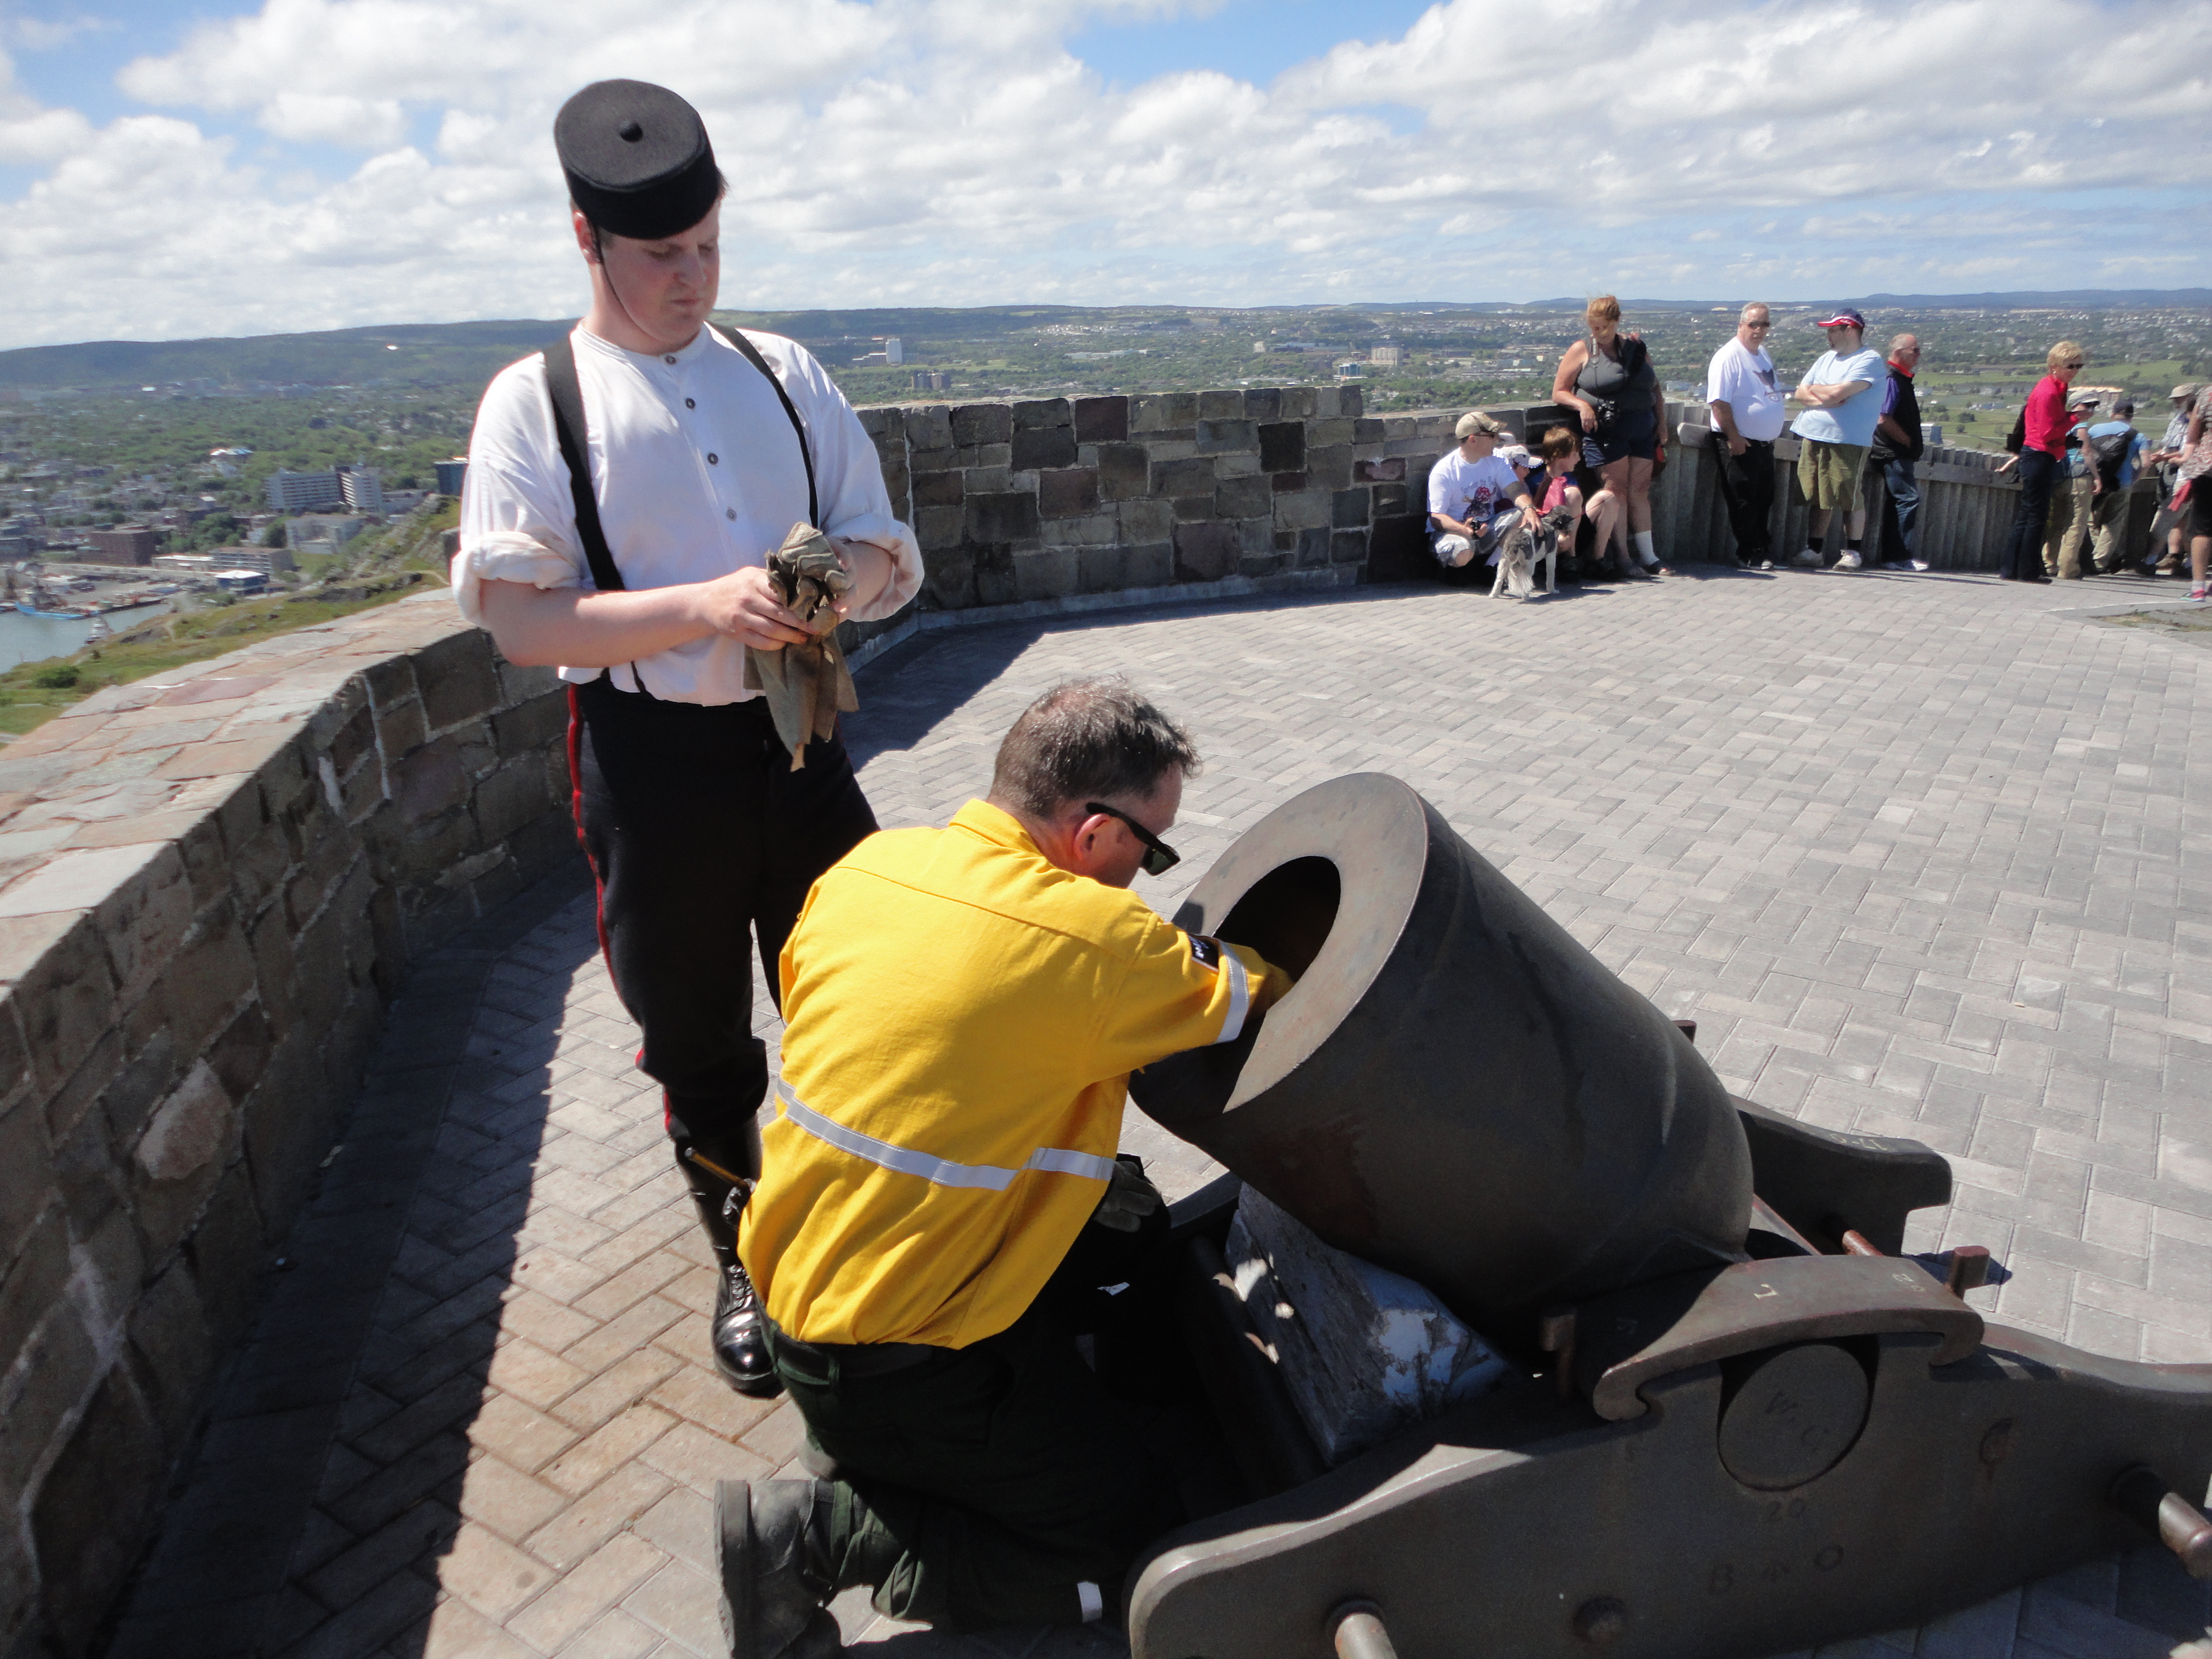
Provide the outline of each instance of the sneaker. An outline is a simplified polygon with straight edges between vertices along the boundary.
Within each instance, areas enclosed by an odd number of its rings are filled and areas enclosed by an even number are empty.
[[[1916,558],[1912,558],[1900,562],[1899,568],[1915,572],[1926,572],[1931,568],[1927,562]]]
[[[1808,547],[1796,556],[1794,562],[1800,568],[1818,569],[1823,562],[1819,550]]]
[[[2189,597],[2192,602],[2200,602],[2208,599],[2208,586],[2201,583],[2192,586]]]
[[[1840,570],[1858,571],[1863,567],[1860,553],[1848,550],[1838,556],[1834,568]]]

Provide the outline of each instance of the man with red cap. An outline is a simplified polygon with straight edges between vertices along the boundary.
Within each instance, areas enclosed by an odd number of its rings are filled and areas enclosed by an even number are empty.
[[[923,573],[913,533],[893,515],[876,452],[849,404],[818,362],[790,339],[708,325],[718,292],[722,178],[698,113],[666,88],[619,79],[587,85],[561,108],[554,129],[592,304],[575,330],[496,376],[483,398],[471,447],[453,584],[464,616],[488,629],[510,662],[556,666],[570,690],[572,769],[580,832],[599,885],[601,935],[617,992],[643,1033],[639,1066],[663,1088],[666,1126],[721,1273],[711,1334],[716,1364],[741,1393],[779,1393],[753,1290],[734,1252],[734,1225],[760,1170],[756,1116],[769,1088],[765,1048],[750,1030],[752,936],[775,994],[777,956],[814,879],[878,826],[839,738],[802,735],[794,757],[747,673],[749,649],[769,654],[814,638],[765,568],[796,526],[823,532],[842,568],[840,612],[857,620],[886,617],[914,599]]]
[[[1796,555],[1796,564],[1817,569],[1822,562],[1820,548],[1833,511],[1849,514],[1847,550],[1837,559],[1836,569],[1860,569],[1866,515],[1860,497],[1862,476],[1881,411],[1881,391],[1888,383],[1887,369],[1880,354],[1863,346],[1866,319],[1856,309],[1844,307],[1818,325],[1826,331],[1829,349],[1808,369],[1794,394],[1805,407],[1790,428],[1802,441],[1797,474],[1809,507],[1807,548]]]

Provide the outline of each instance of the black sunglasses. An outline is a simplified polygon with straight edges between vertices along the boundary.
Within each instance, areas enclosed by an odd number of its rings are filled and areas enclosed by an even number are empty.
[[[1085,804],[1085,811],[1109,816],[1122,823],[1143,842],[1146,848],[1140,867],[1146,874],[1160,876],[1179,863],[1181,855],[1127,813],[1103,803],[1093,801]]]

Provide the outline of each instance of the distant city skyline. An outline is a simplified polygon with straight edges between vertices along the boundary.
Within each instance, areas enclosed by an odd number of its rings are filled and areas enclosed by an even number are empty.
[[[163,339],[424,321],[576,314],[586,297],[549,137],[552,111],[585,80],[622,74],[665,81],[701,106],[729,180],[721,304],[740,309],[1021,303],[1235,305],[1517,299],[1611,291],[1656,299],[2204,286],[2212,118],[2193,82],[2212,50],[2211,0],[1565,0],[1540,17],[1499,1],[1053,0],[1002,9],[964,0],[665,0],[645,25],[609,28],[603,7],[550,0],[526,9],[489,0],[205,0],[189,14],[154,0],[0,0],[0,348],[101,338]]]

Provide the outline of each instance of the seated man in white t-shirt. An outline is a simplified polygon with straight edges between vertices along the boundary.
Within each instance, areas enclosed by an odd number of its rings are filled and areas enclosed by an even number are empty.
[[[1428,483],[1428,513],[1434,550],[1439,563],[1448,568],[1463,568],[1480,556],[1485,562],[1496,562],[1507,537],[1521,524],[1524,514],[1533,521],[1535,511],[1528,490],[1513,467],[1493,453],[1509,428],[1480,410],[1462,416],[1455,428],[1459,446],[1434,464]]]

